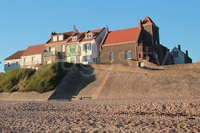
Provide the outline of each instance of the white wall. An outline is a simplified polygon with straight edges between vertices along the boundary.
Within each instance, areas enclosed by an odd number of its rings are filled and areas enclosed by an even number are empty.
[[[29,68],[34,68],[34,66],[38,63],[42,63],[42,54],[37,54],[37,55],[23,56],[21,57],[22,67]],[[32,62],[32,57],[34,57],[34,59]],[[25,62],[24,63],[24,58],[26,58]]]
[[[184,64],[184,62],[185,64],[184,55],[179,49],[175,47],[171,52],[172,57],[174,62],[174,64]],[[176,52],[174,51],[178,51],[178,58],[174,58],[173,56],[173,52]]]
[[[22,67],[21,66],[21,59],[14,59],[12,60],[5,60],[4,63],[4,71],[6,72],[14,69]],[[8,67],[8,62],[10,65],[10,67]],[[18,66],[17,64],[18,61]]]

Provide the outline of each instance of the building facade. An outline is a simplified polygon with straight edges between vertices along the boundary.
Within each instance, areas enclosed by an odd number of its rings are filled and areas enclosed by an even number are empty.
[[[67,43],[66,48],[66,56],[67,62],[77,63],[88,64],[98,63],[99,55],[99,46],[106,34],[106,28],[101,28],[103,29],[92,30],[86,31],[88,32],[77,33],[73,35]]]
[[[177,47],[174,47],[171,52],[171,55],[173,64],[179,64],[192,63],[192,59],[188,56],[188,50],[186,50],[185,54],[182,50],[181,52],[181,47],[179,44],[177,49]]]
[[[43,64],[49,64],[53,62],[60,61],[66,61],[66,44],[68,40],[69,40],[71,36],[78,32],[78,31],[75,26],[74,26],[73,30],[68,32],[61,33],[51,32],[50,37],[50,39],[46,42],[45,47],[45,52],[43,54]]]
[[[106,37],[100,47],[100,63],[115,63],[126,64],[131,61],[136,61],[140,62],[144,60],[147,60],[156,64],[164,65],[169,64],[171,63],[169,49],[160,44],[159,35],[159,29],[152,20],[148,17],[146,17],[143,21],[141,20],[138,21],[138,26],[136,27],[125,29],[113,31],[109,31]]]
[[[35,68],[36,65],[41,64],[42,64],[42,55],[45,50],[45,44],[41,44],[37,45],[29,46],[26,50],[21,56],[21,67],[24,68]]]
[[[4,60],[4,71],[6,72],[17,68],[21,68],[22,63],[21,60],[21,55],[26,51],[24,50],[20,50],[22,51],[18,51],[5,59]]]

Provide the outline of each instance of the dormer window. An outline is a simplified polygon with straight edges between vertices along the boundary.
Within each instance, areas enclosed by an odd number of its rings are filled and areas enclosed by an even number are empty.
[[[72,37],[72,41],[76,41],[77,39],[77,37]]]
[[[54,36],[53,38],[53,42],[57,41],[57,36]]]
[[[86,38],[92,38],[93,36],[93,34],[91,33],[87,34],[86,33]]]
[[[63,35],[59,35],[58,38],[59,41],[63,40]]]

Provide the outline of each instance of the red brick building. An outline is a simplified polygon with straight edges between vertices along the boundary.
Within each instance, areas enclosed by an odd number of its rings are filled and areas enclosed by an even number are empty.
[[[138,25],[137,27],[119,30],[113,31],[107,31],[107,35],[102,44],[101,43],[100,56],[100,63],[115,63],[126,64],[131,61],[136,61],[140,62],[138,64],[144,60],[147,60],[154,63],[158,65],[162,65],[171,64],[170,54],[169,53],[169,49],[160,44],[159,35],[159,27],[147,16],[143,21],[141,20],[138,21]]]

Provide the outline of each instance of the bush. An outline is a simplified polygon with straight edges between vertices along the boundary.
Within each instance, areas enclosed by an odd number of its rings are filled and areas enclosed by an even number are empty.
[[[55,88],[66,73],[73,65],[72,63],[62,62],[58,62],[50,64],[40,66],[40,68],[36,71],[33,69],[18,69],[12,70],[6,73],[0,75],[0,92],[7,92],[22,91],[20,92],[35,91],[41,93],[49,91],[56,89]]]

